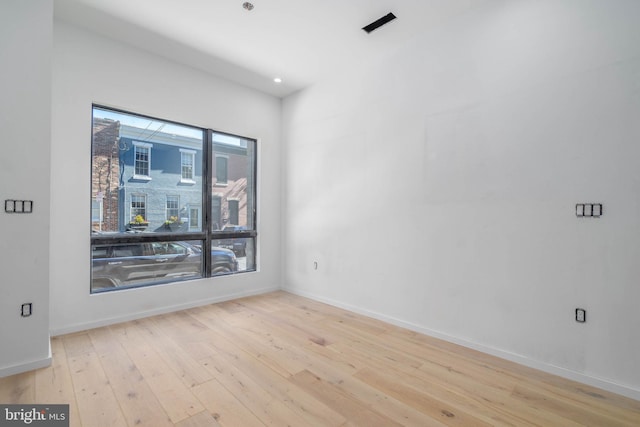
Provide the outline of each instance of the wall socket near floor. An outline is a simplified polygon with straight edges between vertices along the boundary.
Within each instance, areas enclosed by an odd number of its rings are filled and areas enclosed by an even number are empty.
[[[583,323],[587,322],[586,321],[586,310],[581,308],[576,308],[575,313],[575,318],[576,322]]]

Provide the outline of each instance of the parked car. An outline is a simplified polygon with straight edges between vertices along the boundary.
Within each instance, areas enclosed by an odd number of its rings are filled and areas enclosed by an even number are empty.
[[[246,238],[229,238],[225,239],[221,239],[212,241],[216,246],[232,250],[237,256],[246,256]],[[236,225],[226,225],[219,231],[228,232],[241,231],[245,231],[248,229],[244,226]]]
[[[127,244],[114,244],[94,245],[92,255],[92,291],[109,288],[134,285],[147,284],[174,278],[200,277],[203,259],[200,249],[186,242],[151,242]],[[212,275],[238,271],[238,261],[233,251],[217,247],[213,247],[211,252],[212,256]]]

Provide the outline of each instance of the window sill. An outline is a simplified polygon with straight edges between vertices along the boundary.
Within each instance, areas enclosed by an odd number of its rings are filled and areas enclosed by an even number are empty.
[[[226,183],[216,183],[215,182],[214,187],[227,187],[228,185],[228,183],[224,182]]]
[[[197,184],[195,183],[197,182],[191,179],[181,179],[180,182],[180,184],[193,185]]]
[[[150,181],[153,179],[149,176],[145,175],[133,175],[132,179],[138,181]]]

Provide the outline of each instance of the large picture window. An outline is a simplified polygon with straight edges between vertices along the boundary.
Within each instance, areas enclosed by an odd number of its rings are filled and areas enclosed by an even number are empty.
[[[91,213],[91,293],[239,273],[256,270],[256,140],[93,105]]]

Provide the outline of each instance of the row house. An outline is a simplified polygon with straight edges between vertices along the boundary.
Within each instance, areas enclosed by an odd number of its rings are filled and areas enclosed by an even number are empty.
[[[95,119],[94,123],[93,158],[93,195],[92,226],[94,231],[110,232],[123,231],[200,231],[202,226],[202,166],[203,162],[202,137],[188,136],[127,125],[108,119]],[[247,176],[252,171],[247,171],[247,146],[235,137],[234,143],[227,143],[224,135],[215,134],[212,153],[213,182],[211,186],[212,222],[214,230],[231,225],[247,226],[247,213],[253,210],[247,197]]]

